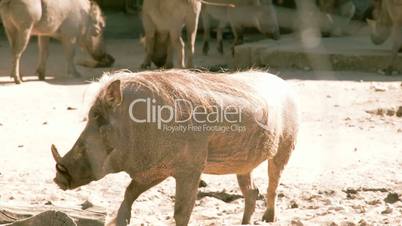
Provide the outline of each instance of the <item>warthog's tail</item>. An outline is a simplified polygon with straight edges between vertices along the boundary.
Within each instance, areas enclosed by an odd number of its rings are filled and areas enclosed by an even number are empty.
[[[206,5],[216,6],[223,7],[234,8],[237,7],[233,4],[217,3],[209,2],[204,0],[200,0],[200,2]]]

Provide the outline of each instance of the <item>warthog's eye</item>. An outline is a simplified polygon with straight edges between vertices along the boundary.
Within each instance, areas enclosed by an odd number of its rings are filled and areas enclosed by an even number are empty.
[[[93,118],[97,125],[98,127],[99,125],[99,127],[104,125],[107,124],[107,120],[106,119],[101,113],[96,112],[93,114]]]
[[[56,164],[56,170],[61,173],[63,174],[67,174],[68,172],[66,168],[62,165],[60,164]]]

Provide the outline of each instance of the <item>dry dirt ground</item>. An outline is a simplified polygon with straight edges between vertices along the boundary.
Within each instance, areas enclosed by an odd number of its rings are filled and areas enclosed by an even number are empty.
[[[277,210],[278,225],[288,225],[291,221],[295,225],[337,225],[365,225],[402,225],[402,196],[402,170],[402,118],[396,116],[395,112],[402,104],[402,76],[386,77],[381,75],[355,72],[320,72],[280,70],[279,75],[287,80],[298,92],[302,114],[300,134],[297,147],[284,173],[278,192]],[[54,163],[50,153],[50,144],[57,144],[63,154],[68,151],[85,125],[86,97],[89,92],[88,82],[100,76],[104,69],[78,68],[86,78],[76,79],[64,77],[64,59],[60,45],[52,42],[48,68],[49,79],[45,82],[37,81],[33,74],[35,69],[37,49],[35,43],[31,43],[22,60],[22,71],[27,82],[15,86],[9,77],[10,59],[8,43],[4,40],[0,42],[0,208],[5,206],[18,208],[35,207],[65,207],[79,209],[81,204],[87,200],[95,205],[105,208],[109,216],[116,211],[123,197],[123,192],[129,181],[127,174],[110,175],[101,180],[75,190],[63,192],[51,181],[55,174]],[[131,225],[164,225],[173,223],[174,179],[169,179],[145,193],[133,205]],[[229,202],[208,196],[197,200],[191,219],[191,225],[238,225],[241,220],[244,200],[240,198]],[[129,68],[135,71],[142,61],[143,51],[137,40],[109,40],[109,48],[117,61],[114,69]],[[202,175],[208,186],[199,190],[203,192],[223,192],[230,195],[241,194],[234,175],[220,176]],[[220,57],[213,48],[208,58],[197,54],[195,64],[201,66],[230,64],[230,56]],[[265,194],[267,186],[267,167],[265,162],[254,171],[253,176],[261,194]],[[264,210],[264,200],[257,200],[257,208],[252,220],[256,224],[263,224],[260,220]],[[87,56],[79,54],[79,60]]]

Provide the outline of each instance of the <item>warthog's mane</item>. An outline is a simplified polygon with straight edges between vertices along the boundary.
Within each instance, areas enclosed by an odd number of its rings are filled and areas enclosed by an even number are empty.
[[[166,104],[173,104],[176,99],[184,99],[190,101],[195,104],[201,105],[207,108],[221,104],[221,98],[229,96],[244,101],[238,103],[248,103],[253,106],[258,107],[263,103],[262,97],[257,96],[250,85],[246,84],[243,79],[236,79],[236,75],[230,74],[218,74],[194,72],[187,70],[175,70],[150,71],[134,73],[127,71],[120,71],[103,75],[99,82],[99,89],[95,99],[103,98],[102,93],[113,81],[120,80],[123,88],[126,91],[135,92],[139,89],[145,89],[150,91],[156,97],[160,97]]]

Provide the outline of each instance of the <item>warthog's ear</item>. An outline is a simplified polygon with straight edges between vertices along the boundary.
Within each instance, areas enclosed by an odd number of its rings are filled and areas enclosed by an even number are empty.
[[[122,96],[121,85],[121,81],[119,80],[115,80],[108,86],[106,90],[106,94],[105,99],[108,104],[113,107],[116,107],[120,105],[122,101]]]

